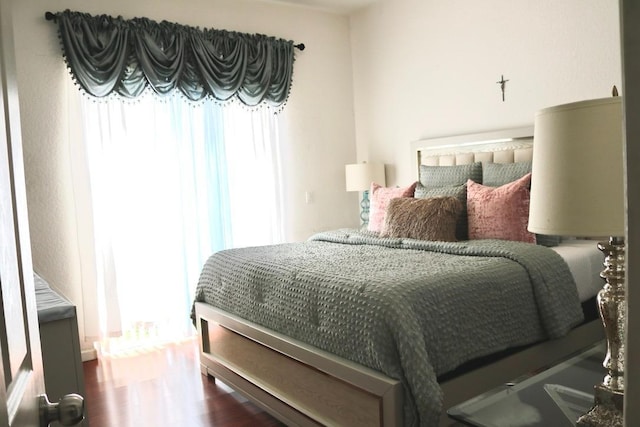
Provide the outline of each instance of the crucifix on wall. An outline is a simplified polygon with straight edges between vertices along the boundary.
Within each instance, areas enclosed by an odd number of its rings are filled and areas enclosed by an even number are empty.
[[[501,75],[501,80],[496,82],[497,85],[499,83],[502,94],[502,100],[504,103],[505,99],[505,94],[506,82],[510,81],[509,80],[505,80],[503,75]]]

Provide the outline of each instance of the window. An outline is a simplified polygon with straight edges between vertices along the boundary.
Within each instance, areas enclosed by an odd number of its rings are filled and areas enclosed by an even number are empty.
[[[194,291],[202,264],[214,251],[234,247],[278,243],[282,241],[279,152],[278,147],[278,117],[265,108],[253,111],[234,103],[223,107],[211,102],[193,105],[178,97],[159,100],[152,96],[145,96],[132,103],[115,99],[97,102],[82,95],[81,106],[91,204],[91,217],[95,255],[82,258],[92,266],[82,270],[94,272],[91,278],[83,281],[85,324],[85,335],[94,339],[121,335],[125,338],[102,347],[102,352],[113,352],[115,344],[126,347],[151,340],[169,340],[193,334],[195,330],[189,318]]]

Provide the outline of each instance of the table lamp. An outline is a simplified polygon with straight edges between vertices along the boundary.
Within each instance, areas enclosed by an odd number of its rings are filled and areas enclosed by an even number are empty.
[[[538,111],[535,117],[529,231],[542,234],[594,238],[608,238],[607,242],[598,242],[598,247],[605,255],[604,269],[600,275],[606,281],[597,296],[599,313],[605,330],[607,352],[603,364],[607,372],[602,383],[595,385],[594,407],[577,421],[578,426],[611,426],[622,425],[624,389],[624,357],[626,308],[625,287],[625,208],[623,170],[623,122],[621,97],[611,97],[555,106]]]
[[[380,163],[368,163],[364,162],[356,164],[349,164],[345,166],[346,184],[346,191],[362,191],[363,193],[361,204],[361,213],[360,217],[364,227],[368,224],[370,202],[368,196],[372,181],[382,186],[386,185],[384,164]]]

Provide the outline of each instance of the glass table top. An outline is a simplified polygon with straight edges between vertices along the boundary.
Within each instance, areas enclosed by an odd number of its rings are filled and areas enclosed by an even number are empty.
[[[577,355],[539,373],[524,377],[450,408],[447,412],[450,417],[473,426],[495,427],[574,426],[577,419],[593,406],[593,386],[601,383],[606,373],[605,369],[602,365],[606,351],[606,342],[601,342]]]

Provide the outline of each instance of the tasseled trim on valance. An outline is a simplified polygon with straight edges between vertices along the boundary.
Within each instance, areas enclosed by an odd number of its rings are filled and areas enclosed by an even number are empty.
[[[149,87],[158,95],[163,96],[178,90],[192,102],[210,98],[219,101],[227,101],[235,97],[247,106],[267,105],[280,108],[286,101],[290,91],[295,47],[303,49],[304,45],[294,46],[293,42],[257,34],[250,34],[210,29],[200,29],[163,21],[159,23],[145,18],[126,20],[105,15],[96,16],[67,10],[53,14],[47,13],[47,19],[52,19],[57,23],[65,60],[73,77],[85,92],[100,99],[115,93],[129,99],[138,97]]]

